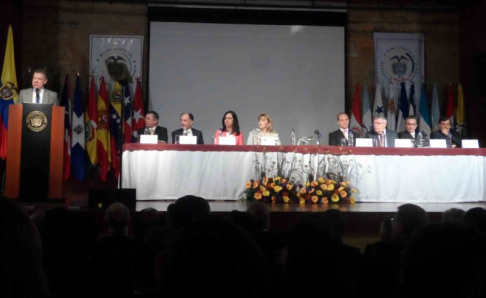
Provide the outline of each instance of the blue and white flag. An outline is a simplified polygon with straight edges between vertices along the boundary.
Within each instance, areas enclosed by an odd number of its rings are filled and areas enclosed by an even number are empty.
[[[79,74],[76,79],[73,108],[72,121],[72,139],[71,160],[72,164],[71,169],[72,173],[77,177],[78,181],[82,181],[85,177],[86,163],[85,138],[86,137],[85,132],[84,105],[82,95],[81,86],[81,82]]]
[[[426,94],[426,90],[425,83],[423,83],[421,87],[421,97],[420,97],[418,118],[419,122],[419,129],[426,133],[426,134],[430,136],[431,130],[431,123],[428,111]]]
[[[431,113],[431,123],[432,131],[440,130],[439,129],[440,110],[438,96],[437,87],[436,83],[434,83],[433,88],[432,102]]]
[[[373,109],[373,118],[377,116],[384,116],[384,109],[382,97],[381,92],[381,87],[379,83],[378,82],[376,86],[375,95]]]

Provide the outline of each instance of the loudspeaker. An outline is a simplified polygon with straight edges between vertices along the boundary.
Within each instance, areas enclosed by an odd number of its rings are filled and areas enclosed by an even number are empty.
[[[88,204],[89,208],[105,210],[112,204],[116,202],[119,202],[123,204],[129,209],[135,209],[136,203],[136,189],[92,189],[89,191],[89,195]]]

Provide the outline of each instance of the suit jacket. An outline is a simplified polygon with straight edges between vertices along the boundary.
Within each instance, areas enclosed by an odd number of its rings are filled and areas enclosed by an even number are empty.
[[[197,144],[204,144],[202,132],[196,129],[192,128],[191,128],[193,136],[196,136],[197,138]],[[183,134],[183,130],[182,128],[172,132],[172,142],[174,145],[175,141],[175,136],[178,135],[182,136]]]
[[[42,100],[42,104],[51,104],[55,106],[59,106],[59,103],[57,93],[53,91],[44,88]],[[33,103],[32,98],[33,100],[33,95],[34,91],[33,88],[27,88],[29,89],[24,89],[20,91],[19,96],[17,102],[17,104],[28,103]]]
[[[395,147],[395,139],[399,138],[397,132],[388,130],[386,130],[386,139],[387,147]],[[378,135],[374,132],[369,132],[367,133],[366,134],[366,138],[371,138],[377,140],[378,143],[379,141]]]
[[[456,145],[456,147],[460,148],[462,144],[462,139],[459,134],[459,133],[453,130],[450,130],[451,135],[452,139],[452,143]],[[447,139],[447,135],[444,134],[439,130],[432,132],[430,138],[433,139]]]
[[[168,133],[167,128],[159,126],[156,126],[154,133],[156,135],[158,135],[158,140],[161,141],[168,143]],[[145,128],[142,128],[138,130],[138,136],[143,135],[144,133]]]
[[[411,139],[415,147],[417,145],[418,141],[418,132],[415,133],[415,138],[409,133],[407,131],[403,131],[399,133],[398,134],[399,139]],[[426,147],[430,146],[428,137],[426,133],[422,131],[421,131],[423,138],[423,146]]]
[[[341,140],[346,138],[340,129],[336,130],[336,131],[329,133],[329,146],[341,146]],[[353,145],[354,147],[356,143],[356,139],[360,136],[357,133],[350,130],[349,130],[353,135]],[[348,144],[346,139],[346,145]]]

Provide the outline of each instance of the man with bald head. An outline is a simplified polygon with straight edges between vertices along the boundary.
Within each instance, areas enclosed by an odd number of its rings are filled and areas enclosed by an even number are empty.
[[[196,136],[197,138],[197,144],[204,144],[202,132],[196,129],[192,128],[192,126],[194,122],[194,116],[190,113],[184,112],[186,113],[182,113],[180,117],[181,129],[176,130],[172,132],[172,142],[174,145],[176,138],[176,136]]]

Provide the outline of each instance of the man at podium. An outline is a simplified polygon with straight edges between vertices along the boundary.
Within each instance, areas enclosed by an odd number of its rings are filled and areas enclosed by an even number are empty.
[[[18,99],[17,104],[27,103],[42,104],[51,104],[55,106],[59,106],[59,103],[57,93],[44,88],[44,85],[48,82],[46,72],[45,70],[35,70],[33,74],[32,84],[33,88],[24,89],[20,91]]]

